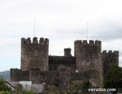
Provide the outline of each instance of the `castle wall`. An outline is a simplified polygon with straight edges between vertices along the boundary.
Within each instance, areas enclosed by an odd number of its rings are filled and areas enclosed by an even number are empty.
[[[49,70],[52,71],[58,71],[58,68],[63,65],[67,67],[72,69],[72,72],[75,68],[75,57],[69,56],[71,57],[63,56],[49,56]]]
[[[36,84],[40,83],[40,69],[38,68],[32,68],[34,69],[30,69],[29,72],[29,80],[33,82],[31,83],[36,83]]]
[[[11,69],[11,81],[32,81],[32,83],[41,83],[45,82],[50,85],[58,85],[62,87],[66,82],[67,84],[69,80],[74,81],[79,81],[89,79],[93,86],[101,86],[103,82],[103,73],[106,74],[108,70],[110,70],[113,64],[118,66],[119,60],[119,52],[117,51],[113,51],[115,52],[109,51],[110,52],[103,51],[101,54],[101,41],[97,41],[90,40],[89,43],[85,40],[76,40],[74,43],[74,56],[71,55],[71,49],[69,48],[64,49],[64,56],[48,56],[49,45],[49,41],[48,39],[40,38],[40,40],[39,40],[35,37],[34,37],[32,42],[30,38],[24,39],[26,38],[22,38],[21,41],[21,69]]]
[[[22,71],[21,69],[21,81],[29,81],[29,71]]]
[[[103,72],[102,74],[103,66],[101,60],[101,41],[97,41],[96,39],[96,41],[90,40],[89,43],[85,40],[81,41],[83,40],[79,40],[75,41],[74,45],[74,49],[75,53],[74,53],[76,58],[76,62],[77,70],[80,72],[88,71],[92,71],[92,76],[91,74],[90,80],[93,86],[100,86],[102,83],[103,77],[102,79],[103,75]]]
[[[20,81],[20,76],[21,78],[20,73],[21,75],[21,70],[19,69],[10,69],[10,77],[11,81]]]
[[[114,65],[118,66],[119,64],[119,52],[117,51],[113,51],[113,52],[110,50],[107,52],[105,49],[102,53],[102,60],[104,68],[103,66],[104,75],[105,73],[106,75],[107,71],[111,70],[112,66]]]
[[[68,82],[69,81],[78,81],[85,80],[85,78],[83,74],[84,73],[70,73],[70,70],[67,74],[67,70],[64,69],[63,71],[62,68],[59,72],[57,71],[52,71],[48,72],[50,71],[46,72],[40,72],[40,80],[41,78],[40,83],[46,82],[48,86],[49,85],[55,85],[61,87],[62,87],[62,84],[66,82],[63,82],[61,81],[65,81],[64,80]]]
[[[40,83],[46,83],[46,85],[54,85],[58,86],[58,82],[59,74],[57,71],[44,71],[46,72],[42,71],[40,73]]]
[[[10,77],[11,81],[28,81],[29,80],[29,76],[28,71],[23,71],[20,69],[10,69]]]
[[[26,70],[28,70],[32,68],[39,68],[41,72],[42,71],[48,71],[48,53],[49,45],[49,41],[46,37],[46,39],[42,38],[40,38],[39,43],[36,37],[34,37],[32,42],[30,38],[24,39],[26,38],[22,38],[21,41],[21,69],[25,71]]]

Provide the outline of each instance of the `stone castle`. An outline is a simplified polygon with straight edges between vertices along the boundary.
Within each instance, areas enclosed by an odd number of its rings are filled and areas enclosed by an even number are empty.
[[[101,41],[95,40],[97,41],[89,40],[89,42],[86,40],[76,40],[74,43],[74,56],[71,55],[71,49],[69,48],[65,48],[64,51],[64,56],[52,56],[48,55],[49,51],[49,41],[46,37],[46,39],[43,38],[37,39],[35,36],[32,41],[30,38],[24,39],[26,38],[22,38],[21,41],[21,69],[11,69],[11,81],[32,81],[32,83],[40,83],[44,82],[49,85],[56,85],[62,87],[66,87],[67,83],[70,81],[83,81],[87,79],[90,81],[93,86],[100,86],[103,84],[104,74],[106,74],[108,70],[110,70],[112,65],[118,65],[119,61],[119,52],[117,51],[108,51],[108,52],[104,50],[102,53],[101,48]]]

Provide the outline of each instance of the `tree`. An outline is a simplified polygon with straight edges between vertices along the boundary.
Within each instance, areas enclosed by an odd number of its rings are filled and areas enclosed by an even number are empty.
[[[113,65],[112,69],[109,71],[108,72],[105,76],[104,83],[104,87],[109,88],[121,88],[122,86],[122,68],[117,66]]]
[[[83,82],[82,87],[82,92],[85,94],[89,94],[89,93],[88,89],[93,85],[87,80]]]
[[[0,91],[12,91],[11,88],[6,85],[6,81],[2,78],[0,78]]]
[[[8,91],[2,91],[1,94],[12,94],[12,92]]]

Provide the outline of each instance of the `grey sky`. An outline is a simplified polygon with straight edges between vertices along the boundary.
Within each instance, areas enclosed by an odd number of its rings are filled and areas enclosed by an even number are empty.
[[[101,40],[102,42],[102,50],[119,50],[120,52],[120,64],[122,67],[122,47],[121,49],[122,43],[121,44],[122,38],[122,5],[121,7],[122,1],[120,0],[0,0],[0,41],[1,39],[0,48],[0,71],[10,69],[11,67],[15,67],[19,68],[20,66],[20,41],[22,37],[26,37],[24,38],[31,37],[31,39],[34,35],[34,17],[35,19],[35,26],[36,36],[40,38],[40,37],[49,38],[50,42],[49,54],[56,55],[63,55],[63,49],[66,47],[71,47],[72,49],[72,55],[73,53],[74,45],[74,41],[78,39],[86,39],[87,33],[87,21],[88,23],[88,39],[91,40]]]

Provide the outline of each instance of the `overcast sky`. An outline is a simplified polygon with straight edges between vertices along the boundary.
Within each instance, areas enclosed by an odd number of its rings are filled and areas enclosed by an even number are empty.
[[[49,54],[54,55],[63,55],[64,48],[68,47],[72,48],[72,54],[74,54],[74,41],[78,39],[82,39],[83,40],[88,38],[88,40],[98,40],[102,41],[102,50],[118,50],[120,54],[120,59],[119,57],[120,65],[121,67],[122,65],[122,12],[122,0],[0,0],[0,54],[0,71],[7,70],[11,68],[20,68],[20,55],[21,51],[20,47],[21,39],[22,37],[26,38],[30,37],[33,38],[34,36],[34,18],[35,20],[35,36],[39,37],[49,38],[50,42],[49,50]]]

